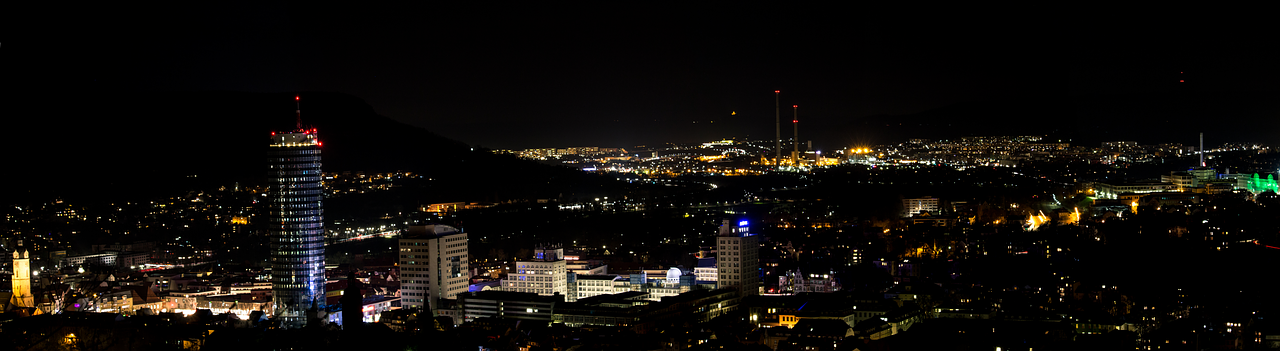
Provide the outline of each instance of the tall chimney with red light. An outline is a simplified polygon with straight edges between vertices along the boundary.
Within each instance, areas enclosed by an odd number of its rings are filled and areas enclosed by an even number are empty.
[[[799,143],[798,134],[798,105],[793,105],[793,141],[792,162],[793,167],[797,167],[800,165],[799,160],[799,156],[798,147]]]

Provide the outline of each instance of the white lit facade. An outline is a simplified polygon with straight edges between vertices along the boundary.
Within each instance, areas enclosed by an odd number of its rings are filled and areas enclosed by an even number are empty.
[[[445,225],[411,226],[399,241],[400,251],[399,263],[401,276],[401,303],[404,308],[429,308],[436,311],[440,299],[455,299],[457,295],[469,291],[468,235],[453,227]]]
[[[903,209],[904,207],[903,217],[913,217],[922,213],[928,213],[932,215],[937,215],[939,210],[939,199],[926,197],[925,198],[907,199],[903,199]]]
[[[534,293],[545,296],[556,295],[567,295],[567,263],[564,259],[563,249],[559,247],[539,247],[534,249],[534,256],[532,260],[522,261],[517,261],[515,270],[508,274],[508,278],[503,280],[503,291],[508,291]]]

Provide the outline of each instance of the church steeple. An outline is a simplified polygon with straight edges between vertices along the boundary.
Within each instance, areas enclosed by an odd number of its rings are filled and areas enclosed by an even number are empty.
[[[29,251],[23,246],[20,239],[13,255],[13,274],[11,279],[12,285],[12,297],[10,303],[13,307],[35,307],[34,301],[34,297],[31,292],[31,276],[29,259],[30,257]]]

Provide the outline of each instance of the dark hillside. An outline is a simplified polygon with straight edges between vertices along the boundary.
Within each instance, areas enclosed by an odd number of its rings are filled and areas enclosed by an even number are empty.
[[[292,130],[296,126],[294,94],[281,93],[205,92],[130,94],[103,93],[77,100],[52,102],[44,113],[51,118],[36,120],[34,124],[5,129],[4,134],[10,156],[5,195],[14,197],[47,196],[134,198],[241,182],[247,186],[263,181],[268,138],[272,130]],[[377,172],[403,170],[419,172],[445,186],[433,186],[433,192],[452,201],[499,201],[515,198],[548,197],[575,192],[571,187],[599,187],[604,180],[588,174],[473,149],[466,144],[377,114],[373,107],[356,97],[338,93],[304,92],[302,96],[302,124],[317,129],[321,139],[325,170]]]

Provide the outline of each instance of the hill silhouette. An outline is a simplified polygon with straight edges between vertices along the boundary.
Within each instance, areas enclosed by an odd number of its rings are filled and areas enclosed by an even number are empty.
[[[135,198],[241,182],[244,186],[265,181],[268,138],[271,132],[296,129],[294,93],[216,92],[176,92],[142,94],[106,93],[70,101],[52,102],[63,107],[47,110],[45,115],[58,116],[31,120],[31,125],[7,130],[5,137],[9,150],[18,150],[8,162],[14,166],[6,174],[9,195]],[[453,201],[491,201],[522,197],[554,196],[567,190],[547,188],[565,184],[595,184],[588,174],[473,149],[466,144],[377,114],[373,107],[358,98],[340,93],[302,92],[302,125],[316,128],[323,144],[323,170],[378,172],[401,170],[417,172],[451,186],[436,188]]]

